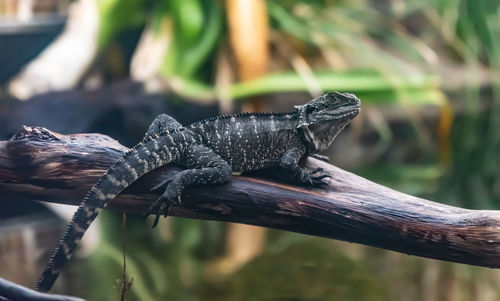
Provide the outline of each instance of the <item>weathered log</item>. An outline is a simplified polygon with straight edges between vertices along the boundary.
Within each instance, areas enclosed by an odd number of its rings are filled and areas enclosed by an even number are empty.
[[[171,215],[192,218],[236,222],[280,229],[364,244],[414,255],[500,269],[500,211],[471,210],[440,204],[395,191],[323,162],[309,158],[306,163],[308,168],[322,168],[331,175],[332,179],[327,189],[309,189],[280,182],[279,176],[273,180],[243,176],[233,176],[232,182],[222,185],[202,186],[186,190],[182,197],[182,203],[171,210]],[[3,208],[8,208],[9,203],[24,200],[37,200],[77,205],[90,187],[104,171],[128,149],[108,137],[98,134],[61,135],[43,128],[24,127],[9,140],[0,142],[0,192]],[[170,173],[179,169],[168,165],[144,176],[112,201],[109,207],[130,212],[143,212],[158,196],[149,189]]]

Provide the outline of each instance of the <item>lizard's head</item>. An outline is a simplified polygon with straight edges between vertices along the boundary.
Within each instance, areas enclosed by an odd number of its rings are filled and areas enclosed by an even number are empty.
[[[298,115],[298,123],[297,128],[300,129],[311,151],[319,152],[328,148],[334,139],[355,116],[357,116],[360,110],[360,101],[355,95],[348,93],[331,92],[318,97],[312,100],[307,104],[296,107]]]

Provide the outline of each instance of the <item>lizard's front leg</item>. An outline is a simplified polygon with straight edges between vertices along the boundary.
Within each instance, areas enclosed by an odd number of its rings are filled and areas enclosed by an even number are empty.
[[[163,181],[153,189],[158,188],[166,185],[166,189],[160,198],[154,202],[145,214],[146,216],[150,214],[156,214],[156,218],[153,227],[158,223],[159,217],[161,215],[167,216],[172,202],[178,200],[185,187],[208,184],[215,184],[228,182],[231,178],[232,170],[229,164],[209,148],[202,145],[195,144],[186,149],[180,163],[190,168],[182,171]]]
[[[319,168],[313,171],[300,167],[298,164],[305,152],[305,149],[299,148],[294,147],[287,151],[282,157],[280,163],[281,167],[291,171],[301,184],[319,187],[329,185],[325,182],[322,180],[326,178],[331,178],[331,176],[327,174],[321,173],[324,169]]]

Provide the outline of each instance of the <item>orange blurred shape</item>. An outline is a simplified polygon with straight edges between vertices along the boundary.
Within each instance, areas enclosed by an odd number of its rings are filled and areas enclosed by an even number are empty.
[[[450,135],[451,129],[453,122],[453,111],[449,102],[445,102],[441,109],[439,121],[437,131],[438,131],[440,164],[446,166],[444,165],[448,165],[451,159],[451,152],[452,152],[451,148]]]
[[[265,1],[261,0],[226,0],[226,4],[230,41],[238,67],[238,73],[240,80],[244,81],[256,78],[266,73],[269,59],[269,52],[268,39],[269,33],[267,7]]]

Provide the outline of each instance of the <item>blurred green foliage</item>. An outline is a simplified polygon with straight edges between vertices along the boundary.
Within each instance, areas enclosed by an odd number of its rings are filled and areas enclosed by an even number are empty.
[[[277,252],[267,251],[246,265],[231,276],[219,281],[213,279],[211,285],[201,285],[200,294],[202,300],[225,300],[305,300],[388,300],[389,296],[387,287],[368,269],[363,261],[356,261],[336,250],[332,244],[328,244],[319,239],[310,239],[304,242],[292,245]]]
[[[331,5],[317,2],[305,3],[298,1],[273,1],[268,3],[269,15],[273,25],[279,32],[302,40],[311,50],[334,51],[342,51],[345,56],[343,64],[358,62],[347,69],[334,70],[322,65],[314,76],[323,91],[339,90],[355,92],[364,92],[364,101],[380,100],[394,102],[402,99],[419,104],[441,102],[443,98],[438,88],[438,78],[414,68],[410,72],[401,67],[402,63],[393,55],[373,45],[373,37],[360,26],[366,24],[368,28],[378,28],[364,22],[358,22],[355,7]],[[119,5],[118,1],[108,0],[100,4],[102,22],[100,32],[100,45],[104,46],[111,38],[122,30],[135,26],[141,21],[145,23],[145,11],[150,10],[151,19],[156,25],[164,21],[172,25],[169,34],[169,46],[161,70],[162,75],[169,79],[176,81],[176,92],[188,97],[201,98],[213,98],[223,95],[235,100],[258,95],[288,91],[309,91],[305,79],[297,73],[283,72],[272,73],[255,80],[216,89],[213,85],[213,67],[207,65],[213,58],[217,48],[216,44],[224,33],[225,18],[221,4],[217,1],[204,2],[199,0],[179,1],[169,1],[151,4],[147,1],[125,1],[127,5]],[[407,45],[408,37],[402,37],[399,45]],[[288,14],[287,10],[300,12],[295,14]],[[387,25],[385,33],[390,31]]]
[[[440,184],[438,197],[443,201],[471,208],[492,209],[500,208],[500,79],[498,71],[500,64],[500,1],[465,1],[438,1],[436,7],[429,3],[424,7],[442,20],[443,28],[448,34],[442,34],[464,59],[468,67],[465,73],[468,80],[467,85],[459,91],[461,98],[454,101],[463,105],[466,109],[457,119],[452,130],[450,139],[452,144],[453,157]],[[477,81],[478,68],[485,68],[489,74],[490,81],[486,85]]]
[[[223,18],[222,7],[218,1],[180,0],[170,1],[170,10],[168,15],[172,20],[173,34],[172,32],[171,46],[168,50],[162,68],[162,73],[166,76],[177,76],[189,79],[203,80],[199,73],[200,69],[214,50],[217,42],[221,35]]]
[[[98,44],[101,48],[106,46],[119,33],[125,30],[139,26],[143,26],[147,16],[146,0],[127,0],[123,1],[115,0],[100,0],[95,2],[97,3],[99,12],[99,29]]]

